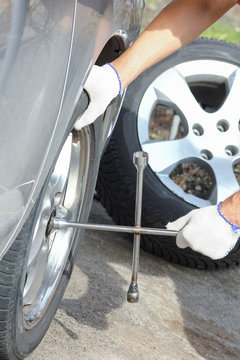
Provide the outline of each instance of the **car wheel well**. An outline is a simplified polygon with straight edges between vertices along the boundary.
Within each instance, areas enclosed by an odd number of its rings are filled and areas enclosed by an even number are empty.
[[[96,65],[101,66],[105,64],[106,62],[110,62],[114,60],[119,57],[124,50],[125,50],[125,46],[124,41],[119,35],[115,35],[108,40],[97,59],[96,64]]]

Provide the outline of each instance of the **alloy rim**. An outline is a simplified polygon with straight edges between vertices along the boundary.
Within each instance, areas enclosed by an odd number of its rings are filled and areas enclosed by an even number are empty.
[[[237,66],[223,61],[206,59],[190,61],[179,64],[165,71],[154,80],[145,91],[139,107],[137,128],[139,140],[142,150],[149,153],[149,167],[163,184],[180,198],[193,205],[200,207],[214,204],[230,195],[240,187],[233,170],[234,166],[240,162],[239,109],[240,77],[240,71]],[[186,192],[172,180],[170,176],[177,166],[187,161],[191,161],[206,169],[211,177],[213,185],[209,197],[204,199]],[[170,136],[167,140],[153,139],[149,136],[149,125],[152,113],[158,103],[174,110],[174,115],[170,127]],[[210,99],[208,106],[203,107],[196,95],[196,89],[201,91],[201,87],[212,92],[211,98],[215,99],[221,89],[222,103],[217,107],[213,106]],[[182,130],[182,138],[176,138],[180,126]],[[214,89],[217,90],[214,96]]]
[[[64,230],[55,231],[57,230],[48,231],[48,226],[51,216],[57,216],[70,221],[75,221],[80,218],[86,186],[89,166],[90,144],[90,135],[87,129],[83,129],[80,133],[72,132],[68,137],[61,151],[55,166],[51,174],[43,196],[36,221],[31,243],[31,247],[28,258],[24,289],[23,294],[23,310],[24,326],[28,330],[37,324],[47,309],[55,293],[67,263],[74,241],[75,230],[69,228]]]

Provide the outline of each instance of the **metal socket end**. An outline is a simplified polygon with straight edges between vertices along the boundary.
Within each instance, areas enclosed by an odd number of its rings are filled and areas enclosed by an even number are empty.
[[[148,152],[138,151],[133,153],[133,162],[136,167],[138,171],[144,170],[144,169],[148,163]]]
[[[138,302],[139,298],[138,284],[135,282],[131,282],[127,295],[127,301],[131,303],[135,303]]]

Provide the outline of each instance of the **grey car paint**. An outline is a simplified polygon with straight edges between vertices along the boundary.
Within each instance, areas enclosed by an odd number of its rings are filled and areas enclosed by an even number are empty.
[[[42,186],[58,152],[66,132],[72,128],[77,116],[76,110],[81,97],[84,82],[94,62],[101,64],[114,58],[138,36],[144,0],[109,1],[105,0],[30,0],[0,0],[0,11],[0,134],[0,258],[4,255],[20,230],[40,192]],[[120,102],[116,106],[112,105],[106,113],[103,124],[103,146]]]

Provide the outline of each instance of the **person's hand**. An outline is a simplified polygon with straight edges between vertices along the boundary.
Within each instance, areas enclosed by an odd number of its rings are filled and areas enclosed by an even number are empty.
[[[193,250],[201,253],[215,260],[225,257],[234,247],[240,235],[239,227],[230,224],[219,214],[217,205],[216,205],[194,210],[173,222],[167,223],[167,229],[172,230],[179,231],[176,239],[178,247],[183,248],[189,247]]]
[[[120,79],[116,71],[109,63],[101,67],[94,65],[85,84],[84,88],[87,92],[89,96],[90,101],[87,109],[74,125],[75,130],[79,130],[83,127],[90,124],[96,120],[101,114],[103,114],[109,104],[117,95],[121,93],[121,84]]]

